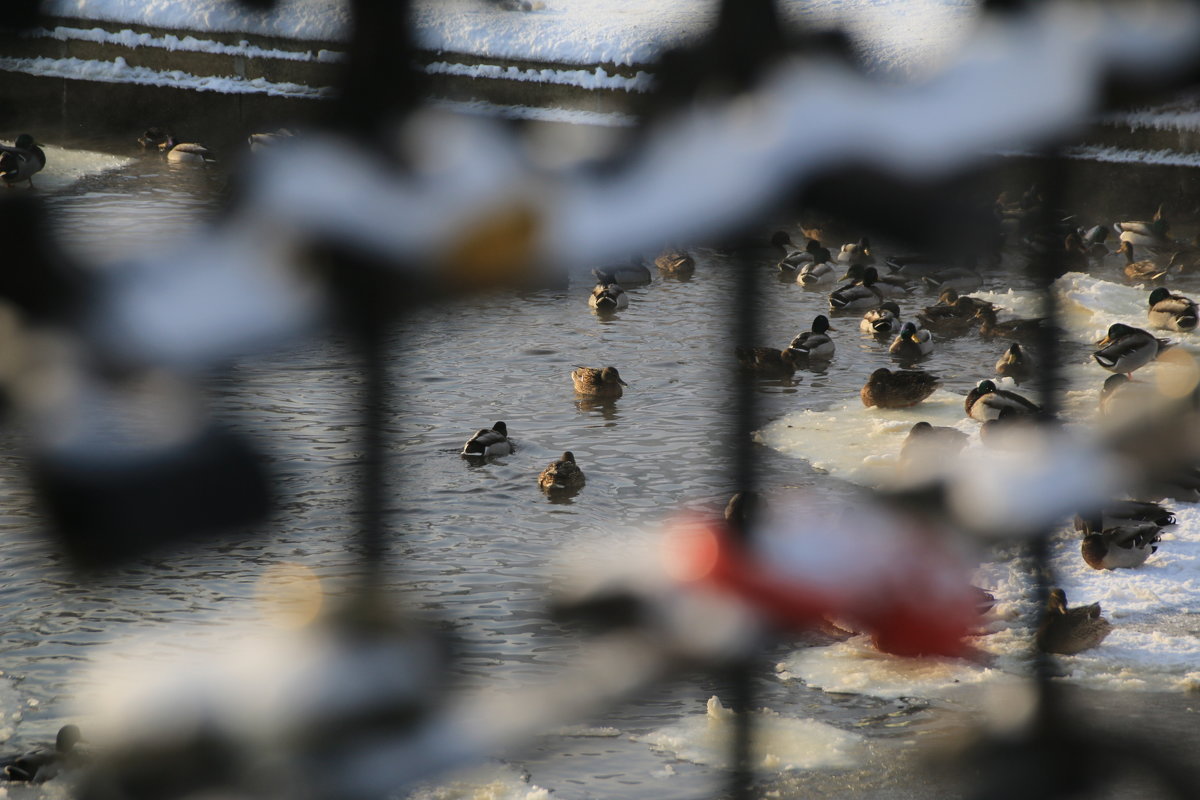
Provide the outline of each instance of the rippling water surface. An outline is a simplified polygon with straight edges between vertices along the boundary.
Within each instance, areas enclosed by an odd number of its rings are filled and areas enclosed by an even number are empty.
[[[456,643],[455,676],[490,681],[544,680],[576,654],[575,635],[547,620],[546,591],[564,547],[583,544],[604,550],[651,538],[668,513],[682,509],[716,511],[730,494],[731,440],[732,269],[728,257],[703,249],[692,280],[663,279],[631,290],[631,307],[607,319],[592,313],[585,302],[591,281],[576,277],[567,289],[475,295],[417,310],[396,323],[387,340],[387,374],[392,403],[386,415],[388,580]],[[313,569],[333,595],[351,591],[361,571],[355,540],[363,433],[359,403],[362,377],[354,350],[335,334],[324,334],[286,351],[244,360],[210,377],[205,387],[220,418],[255,439],[277,480],[278,502],[269,523],[255,534],[148,559],[84,580],[73,573],[46,538],[25,480],[20,433],[4,429],[0,465],[0,549],[6,565],[0,596],[8,621],[0,632],[2,735],[16,745],[47,737],[74,712],[72,704],[99,649],[119,652],[126,637],[212,632],[228,621],[257,618],[255,600],[265,569],[292,562]],[[418,791],[428,797],[537,797],[540,786],[562,798],[711,797],[724,787],[725,774],[703,747],[728,721],[706,716],[705,701],[729,692],[720,676],[688,674],[565,733],[539,740],[529,752]],[[895,798],[953,796],[962,788],[945,778],[934,783],[911,756],[917,739],[952,738],[976,711],[975,703],[854,690],[822,691],[796,677],[790,658],[802,643],[786,642],[769,653],[757,678],[761,705],[785,720],[833,725],[825,745],[853,733],[845,759],[783,772],[768,759],[764,779],[795,796]],[[170,239],[213,218],[225,192],[226,174],[217,168],[176,167],[132,153],[129,160],[43,190],[65,244],[101,263]],[[828,368],[758,385],[761,423],[852,401],[873,368],[894,365],[881,342],[858,332],[856,314],[834,318],[838,353]],[[776,278],[772,259],[764,253],[759,297],[762,343],[781,347],[826,309],[825,295]],[[849,485],[761,443],[755,446],[769,494],[806,486],[831,505],[852,496]],[[959,395],[987,374],[1003,346],[966,337],[940,346],[928,364]],[[1085,704],[1124,708],[1135,717],[1154,708],[1153,724],[1195,728],[1193,712],[1174,695],[1146,692],[1138,703],[1111,692]],[[630,388],[616,402],[586,403],[573,394],[569,373],[576,365],[617,365]],[[574,451],[588,485],[574,499],[552,503],[536,487],[536,474],[565,450]],[[466,463],[457,452],[473,430],[505,420],[518,452],[482,465]],[[834,671],[866,675],[878,659],[851,651]],[[1022,281],[997,274],[984,289],[1005,292]],[[935,293],[921,288],[905,312],[933,302]],[[1071,341],[1067,358],[1086,361],[1087,346]],[[1175,633],[1200,628],[1186,615]]]

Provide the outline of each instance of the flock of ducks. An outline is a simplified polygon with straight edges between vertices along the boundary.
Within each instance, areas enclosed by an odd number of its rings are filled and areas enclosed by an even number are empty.
[[[1041,420],[1040,405],[1002,383],[1007,378],[1019,387],[1037,375],[1027,346],[1040,338],[1060,335],[1042,319],[1002,319],[996,305],[965,294],[982,286],[983,275],[972,267],[946,268],[932,258],[911,255],[879,260],[866,237],[833,250],[814,237],[797,249],[786,232],[776,232],[770,242],[781,253],[777,270],[807,289],[828,290],[828,306],[833,315],[860,312],[859,331],[889,342],[887,351],[903,368],[877,367],[859,391],[863,406],[890,409],[915,407],[941,387],[941,379],[915,366],[933,353],[937,342],[974,333],[982,340],[1007,342],[994,365],[996,377],[980,379],[963,400],[965,416],[982,423],[980,435],[985,446],[1002,446],[994,434],[1018,420]],[[1083,271],[1110,258],[1125,258],[1123,273],[1130,281],[1157,283],[1200,268],[1200,236],[1191,244],[1171,239],[1161,206],[1151,219],[1083,229],[1071,226],[1041,241],[1027,230],[1019,238],[1030,249],[1041,247],[1060,253],[1067,269]],[[1193,300],[1158,284],[1148,294],[1146,328],[1114,322],[1092,352],[1092,362],[1111,374],[1100,391],[1099,413],[1107,414],[1118,401],[1131,406],[1154,391],[1153,385],[1131,377],[1174,344],[1154,331],[1188,334],[1198,327],[1197,305]],[[1174,515],[1156,503],[1124,502],[1104,511],[1103,521],[1082,528],[1081,555],[1085,564],[1099,571],[1141,567],[1157,549],[1163,525],[1174,524]],[[1052,591],[1035,638],[1038,647],[1050,653],[1071,654],[1099,645],[1111,628],[1097,603],[1070,609],[1062,589]],[[898,463],[902,466],[959,452],[970,438],[959,429],[922,422],[915,423],[902,445]],[[797,348],[798,337],[786,349],[748,348],[737,353],[742,370],[764,378],[786,377],[814,362],[814,354]],[[937,303],[905,315],[900,304],[921,285],[940,291]],[[1200,474],[1191,469],[1178,492],[1167,489],[1160,496],[1200,500]],[[815,316],[810,334],[828,337],[832,327],[825,315]],[[824,362],[833,357],[833,339],[823,343],[819,358]],[[1107,245],[1109,234],[1119,241],[1115,250]],[[1001,215],[1006,204],[1003,196],[996,202]],[[1130,505],[1136,505],[1139,517],[1131,516]]]

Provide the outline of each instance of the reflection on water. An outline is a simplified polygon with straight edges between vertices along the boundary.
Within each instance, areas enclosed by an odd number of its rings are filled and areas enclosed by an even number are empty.
[[[712,251],[700,251],[695,277],[629,288],[630,307],[602,316],[587,307],[591,276],[575,277],[569,288],[523,294],[503,302],[479,295],[422,309],[397,322],[387,342],[389,387],[394,401],[386,416],[388,577],[418,609],[452,627],[461,679],[542,680],[576,652],[575,637],[547,619],[544,594],[561,547],[589,541],[606,548],[652,536],[665,515],[685,510],[719,511],[733,490],[727,475],[733,449],[726,418],[732,407],[731,260]],[[80,668],[94,648],[131,634],[216,626],[252,612],[260,583],[269,568],[285,563],[311,571],[336,592],[349,591],[361,570],[353,547],[363,436],[356,354],[340,338],[330,335],[284,353],[244,360],[210,377],[207,390],[222,419],[253,438],[269,460],[280,498],[269,524],[252,536],[127,566],[90,583],[78,583],[43,536],[25,480],[18,433],[5,429],[0,457],[0,546],[10,577],[0,588],[10,621],[0,632],[9,696],[22,706],[16,737],[43,738],[67,717]],[[196,229],[215,214],[227,180],[221,169],[170,165],[150,155],[47,196],[65,244],[101,263]],[[724,779],[717,768],[689,763],[625,737],[594,740],[548,737],[525,762],[537,785],[552,787],[559,797],[711,797]],[[855,398],[870,371],[891,361],[885,340],[858,333],[856,313],[835,315],[837,353],[831,362],[784,380],[758,382],[761,424],[801,409],[823,410]],[[758,681],[762,704],[790,719],[810,719],[871,735],[874,718],[911,708],[905,701],[834,695],[775,677],[766,663]],[[726,689],[712,676],[688,676],[594,720],[626,734],[647,735],[703,713],[705,699]],[[782,347],[827,309],[825,296],[779,278],[772,258],[763,257],[759,295],[761,344]],[[965,337],[941,348],[924,364],[960,394],[991,371],[998,347]],[[755,447],[769,489],[817,485],[831,504],[849,495],[843,484],[770,449]],[[570,371],[579,364],[614,364],[631,386],[616,401],[581,398],[573,392]],[[892,777],[909,775],[909,763],[888,750],[852,773],[865,796],[910,797]],[[536,485],[539,472],[566,449],[576,454],[588,484],[574,497],[548,498]],[[511,456],[471,462],[458,454],[470,433],[504,419],[518,448]],[[821,771],[796,781],[809,794],[838,794],[848,775]],[[906,311],[935,301],[932,293],[918,288]],[[783,641],[768,660],[780,660],[796,646]],[[932,715],[904,723],[916,730],[941,718]],[[1013,285],[998,277],[994,290]]]

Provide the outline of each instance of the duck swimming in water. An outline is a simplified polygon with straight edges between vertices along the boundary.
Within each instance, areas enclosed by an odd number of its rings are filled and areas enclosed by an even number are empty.
[[[1163,213],[1163,206],[1161,203],[1150,221],[1127,221],[1114,223],[1114,228],[1119,235],[1119,241],[1142,246],[1160,246],[1168,243],[1169,224]]]
[[[571,451],[565,451],[561,458],[550,463],[540,474],[538,479],[539,487],[548,494],[574,492],[582,488],[585,483],[585,476],[579,468]]]
[[[1129,374],[1156,359],[1161,352],[1172,344],[1169,340],[1157,338],[1147,331],[1120,323],[1114,323],[1109,328],[1106,336],[1096,343],[1101,348],[1093,353],[1093,357],[1101,367],[1115,373]]]
[[[575,391],[579,394],[592,397],[615,399],[622,396],[624,387],[629,386],[620,376],[617,368],[609,365],[603,368],[578,367],[571,372],[571,376]]]
[[[463,446],[461,455],[473,457],[484,457],[508,455],[514,452],[514,447],[508,438],[506,424],[502,421],[497,421],[491,429],[479,429]]]
[[[690,254],[682,250],[667,250],[657,256],[655,260],[655,265],[662,274],[677,278],[685,278],[691,276],[695,270],[695,260]]]
[[[830,325],[828,318],[823,315],[817,315],[813,320],[810,331],[800,333],[790,342],[789,349],[796,358],[803,360],[828,360],[835,354],[835,342],[828,336],[827,331],[834,330]]]
[[[1142,281],[1157,281],[1162,279],[1167,275],[1168,269],[1160,266],[1154,261],[1149,259],[1135,260],[1133,244],[1128,241],[1123,241],[1116,253],[1125,255],[1126,263],[1123,270],[1126,277],[1131,280]]]
[[[836,289],[830,294],[829,301],[830,308],[835,311],[842,310],[862,309],[877,306],[884,300],[883,294],[876,284],[878,275],[874,267],[868,267],[864,272],[862,282],[851,282]]]
[[[627,308],[629,304],[628,295],[620,285],[614,282],[601,282],[594,287],[589,298],[589,306],[599,313],[605,313]]]
[[[1018,385],[1033,375],[1035,367],[1032,361],[1019,343],[1014,342],[1008,347],[995,364],[995,371],[1001,377],[1011,378]]]
[[[42,783],[54,777],[65,769],[81,766],[86,760],[81,752],[77,751],[77,746],[82,740],[79,728],[75,725],[69,724],[61,727],[57,734],[54,748],[41,747],[27,753],[0,759],[3,769],[3,779],[12,782]]]
[[[216,160],[211,150],[204,145],[192,142],[178,142],[169,131],[163,128],[151,127],[138,140],[139,144],[145,149],[155,148],[166,155],[167,161],[179,163],[183,162],[202,163]]]
[[[899,334],[890,345],[889,352],[900,359],[905,360],[916,360],[931,353],[933,349],[933,341],[929,331],[922,329],[918,329],[914,322],[909,321],[903,324]]]
[[[884,335],[897,332],[902,326],[900,309],[894,301],[886,301],[875,308],[867,311],[860,322],[860,331],[877,335]]]

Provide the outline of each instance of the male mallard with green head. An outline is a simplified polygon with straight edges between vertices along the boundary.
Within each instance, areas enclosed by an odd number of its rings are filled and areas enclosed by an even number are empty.
[[[933,349],[932,337],[929,331],[922,329],[918,329],[914,322],[904,322],[899,334],[893,341],[889,347],[889,352],[901,360],[914,361],[931,353]]]
[[[1019,394],[1011,391],[998,389],[992,380],[986,379],[981,381],[967,395],[964,402],[966,414],[973,419],[982,422],[998,419],[1005,410],[1011,414],[1026,415],[1040,413],[1040,407]]]
[[[63,770],[81,766],[87,761],[87,757],[76,747],[83,741],[78,727],[72,723],[59,728],[53,748],[43,746],[26,753],[10,757],[0,758],[0,762],[3,766],[2,779],[6,781],[40,784],[54,777]]]
[[[1157,287],[1150,293],[1148,316],[1151,325],[1156,328],[1188,333],[1197,327],[1198,318],[1197,305],[1193,300],[1182,295],[1173,293],[1165,287]]]
[[[1103,617],[1099,603],[1068,609],[1065,591],[1057,588],[1051,591],[1043,617],[1035,638],[1038,648],[1044,652],[1067,655],[1072,655],[1098,646],[1111,631],[1112,625]]]
[[[834,355],[835,345],[832,338],[828,336],[827,331],[834,330],[831,326],[827,317],[823,315],[817,315],[812,322],[811,330],[798,334],[789,345],[789,349],[798,360],[828,360]]]
[[[874,274],[873,286],[885,297],[904,297],[912,291],[912,284],[905,278],[896,275],[882,274],[874,267],[861,264],[854,264],[848,268],[842,279],[855,283],[864,283],[868,271]]]
[[[1157,338],[1147,331],[1120,323],[1114,323],[1109,328],[1106,336],[1097,342],[1098,350],[1092,354],[1096,362],[1105,369],[1115,373],[1129,374],[1156,359],[1160,353],[1172,344],[1169,340]]]
[[[940,380],[934,375],[918,370],[891,370],[887,368],[879,368],[872,373],[860,392],[861,399],[865,407],[894,408],[902,408],[914,406],[930,396],[940,385]]]
[[[1127,221],[1114,223],[1114,229],[1118,232],[1120,241],[1143,246],[1158,246],[1168,243],[1169,224],[1163,213],[1163,207],[1161,203],[1150,221]]]
[[[578,367],[572,371],[571,376],[575,391],[579,394],[593,397],[614,399],[622,396],[624,387],[629,386],[620,376],[616,367],[607,366],[602,368],[584,367]]]
[[[30,134],[24,133],[18,136],[13,145],[0,145],[0,176],[8,187],[21,182],[27,182],[29,187],[33,188],[32,179],[33,175],[42,170],[46,163],[45,153]]]
[[[844,310],[863,309],[880,305],[884,298],[882,292],[877,286],[878,274],[874,267],[867,267],[863,274],[862,281],[848,283],[834,290],[829,297],[830,308],[835,311]]]
[[[491,429],[479,429],[464,445],[460,455],[471,457],[480,457],[499,456],[511,454],[516,449],[508,438],[506,424],[502,421],[497,421]]]

